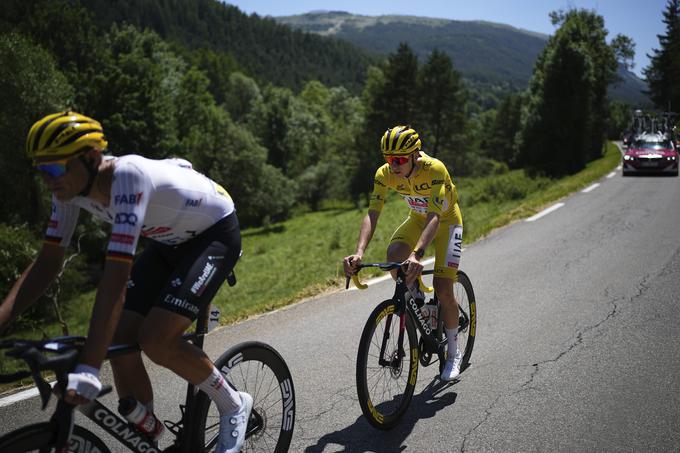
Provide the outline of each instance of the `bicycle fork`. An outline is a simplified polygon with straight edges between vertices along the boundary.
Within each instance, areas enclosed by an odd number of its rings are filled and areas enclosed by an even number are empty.
[[[402,313],[396,315],[399,316],[399,331],[397,345],[397,350],[391,354],[393,356],[386,359],[386,355],[387,345],[390,338],[391,326],[394,314],[387,315],[386,323],[379,358],[379,365],[383,367],[389,367],[394,370],[396,370],[400,368],[402,361],[406,354],[403,347],[403,341],[405,330],[406,313],[402,312]]]

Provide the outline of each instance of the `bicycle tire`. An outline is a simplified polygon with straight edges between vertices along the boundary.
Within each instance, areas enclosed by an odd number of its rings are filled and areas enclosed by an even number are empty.
[[[45,448],[50,446],[56,435],[57,426],[55,422],[46,422],[29,425],[11,432],[0,438],[0,451],[4,453],[20,453],[36,451],[54,451],[54,448],[47,450]],[[68,452],[94,451],[104,453],[110,453],[110,451],[103,441],[90,431],[76,424],[69,440]]]
[[[397,348],[400,319],[395,314],[396,304],[390,299],[379,304],[369,316],[362,333],[359,345],[356,366],[356,381],[358,397],[362,412],[371,425],[382,430],[390,430],[400,421],[408,407],[413,395],[417,378],[419,358],[417,334],[411,318],[406,314],[404,339],[409,343],[404,345],[404,356],[399,360]],[[370,365],[369,360],[378,360],[388,324],[389,330],[384,357],[390,357],[391,365],[383,366],[377,363]],[[404,360],[407,360],[408,372],[404,373]],[[379,389],[380,384],[385,384],[386,389]]]
[[[215,361],[215,365],[223,374],[232,387],[250,394],[253,398],[253,412],[249,421],[248,430],[242,452],[270,452],[283,453],[288,451],[293,434],[295,418],[295,397],[292,377],[285,361],[275,349],[262,342],[251,341],[236,345],[226,351]],[[199,421],[197,428],[198,443],[204,446],[204,451],[211,451],[216,444],[219,431],[219,414],[216,407],[204,392],[198,392],[196,411]]]
[[[457,282],[454,285],[453,292],[459,307],[459,320],[458,343],[459,347],[462,351],[463,355],[460,368],[461,373],[469,366],[476,335],[477,314],[475,294],[469,277],[464,272],[459,270]],[[440,352],[440,373],[442,371],[446,357],[446,351]],[[443,320],[440,312],[439,321],[439,331],[443,330],[441,324]],[[442,333],[442,339],[446,335]]]

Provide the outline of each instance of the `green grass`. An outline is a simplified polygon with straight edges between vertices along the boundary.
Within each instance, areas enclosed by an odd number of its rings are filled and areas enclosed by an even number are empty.
[[[223,286],[214,301],[222,311],[222,324],[227,324],[259,313],[263,313],[324,292],[345,288],[341,259],[354,251],[361,221],[367,210],[335,203],[318,212],[308,213],[278,224],[243,231],[243,256],[236,268],[238,284],[234,287]],[[580,173],[557,180],[545,178],[530,179],[521,169],[493,177],[475,178],[453,178],[459,192],[464,224],[464,242],[468,244],[486,235],[494,229],[538,212],[547,205],[587,185],[611,171],[620,162],[620,154],[616,146],[609,143],[604,157],[591,163]],[[381,215],[378,227],[365,256],[364,261],[381,261],[385,259],[385,250],[392,233],[405,218],[409,210],[401,199],[395,194],[389,197]],[[95,292],[90,292],[69,303],[66,316],[70,334],[85,335]],[[48,326],[44,332],[15,333],[11,336],[38,337],[63,333],[57,326]],[[0,356],[0,373],[13,369],[13,365]]]

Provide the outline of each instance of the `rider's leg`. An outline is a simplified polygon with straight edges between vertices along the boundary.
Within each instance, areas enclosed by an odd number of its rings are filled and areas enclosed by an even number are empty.
[[[409,215],[405,221],[396,229],[391,238],[387,251],[387,261],[394,262],[403,262],[410,256],[424,227],[424,220],[413,216]],[[392,278],[396,280],[397,270],[391,270]]]
[[[409,256],[412,250],[408,243],[402,242],[393,242],[388,246],[387,253],[387,261],[392,262],[402,262],[406,260]],[[390,271],[394,280],[396,280],[397,273],[396,269]]]
[[[160,249],[153,244],[149,244],[137,258],[133,266],[127,288],[124,307],[112,343],[117,344],[132,344],[137,342],[139,333],[145,317],[158,298],[160,290],[164,287],[173,269],[163,257]],[[121,399],[131,396],[153,411],[153,389],[140,352],[136,352],[112,359],[111,364],[117,391]]]
[[[152,410],[153,394],[152,386],[147,372],[142,361],[141,352],[134,352],[110,360],[117,391],[120,399],[131,396]],[[137,342],[138,336],[144,317],[139,313],[129,310],[123,310],[113,340],[113,344],[131,344]]]
[[[444,327],[447,329],[458,329],[459,314],[457,300],[456,302],[453,290],[454,280],[444,277],[433,277],[433,285],[438,298],[442,306],[442,315],[444,322]]]
[[[462,357],[458,347],[457,338],[459,309],[452,289],[457,279],[457,273],[460,261],[462,248],[462,225],[441,224],[434,241],[435,245],[435,271],[433,282],[436,293],[442,307],[442,315],[447,336],[448,347],[447,352],[447,360],[441,375],[441,379],[449,381],[457,378],[460,373],[460,365]]]
[[[181,315],[155,306],[145,320],[140,333],[139,342],[143,350],[152,361],[174,372],[187,381],[197,386],[207,393],[216,404],[221,414],[233,412],[239,408],[241,403],[238,393],[229,386],[204,351],[189,342],[183,340],[182,336],[191,324],[192,320]]]

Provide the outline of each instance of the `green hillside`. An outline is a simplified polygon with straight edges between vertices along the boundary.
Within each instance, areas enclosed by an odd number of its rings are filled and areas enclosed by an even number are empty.
[[[546,37],[507,26],[485,22],[469,22],[406,16],[358,16],[343,12],[313,13],[296,16],[276,17],[276,21],[307,31],[340,38],[372,52],[384,55],[394,51],[400,42],[408,42],[422,62],[435,49],[443,50],[452,57],[455,66],[464,76],[483,81],[506,82],[519,87],[525,86],[531,75],[533,63],[546,42]]]
[[[384,55],[394,52],[400,42],[407,42],[422,62],[433,50],[438,49],[445,52],[452,58],[455,68],[467,79],[479,84],[501,84],[513,89],[525,89],[531,76],[535,60],[547,43],[547,35],[515,28],[508,25],[479,21],[461,21],[409,16],[363,16],[337,11],[327,12],[314,12],[302,15],[275,17],[275,21],[306,31],[325,36],[333,36],[345,40],[373,53]],[[610,88],[613,97],[635,104],[645,104],[649,100],[640,92],[647,88],[643,81],[630,72],[620,69],[619,74],[623,82]]]
[[[361,88],[370,59],[368,54],[341,40],[323,37],[292,29],[269,18],[263,18],[254,14],[249,16],[233,6],[213,0],[80,0],[81,4],[92,12],[94,21],[104,30],[114,23],[130,23],[142,29],[149,28],[168,41],[178,43],[192,50],[206,48],[232,55],[242,71],[261,82],[298,89],[310,80],[318,80],[328,86],[344,86],[355,93]]]

